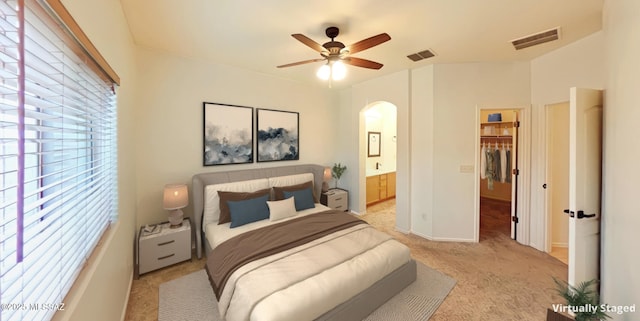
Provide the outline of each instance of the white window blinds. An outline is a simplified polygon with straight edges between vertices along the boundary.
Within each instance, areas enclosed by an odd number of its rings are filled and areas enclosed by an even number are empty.
[[[49,320],[56,311],[103,233],[117,212],[117,161],[115,96],[111,82],[95,72],[95,65],[56,20],[36,0],[0,1],[0,112],[0,147],[2,154],[0,161],[0,270],[0,320]]]

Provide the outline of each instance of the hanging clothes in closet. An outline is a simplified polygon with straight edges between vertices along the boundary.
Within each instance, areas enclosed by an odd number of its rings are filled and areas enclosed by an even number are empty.
[[[480,164],[481,168],[480,171],[481,179],[487,179],[487,186],[489,190],[493,190],[495,181],[503,183],[511,183],[511,155],[510,146],[503,143],[500,147],[497,142],[493,144],[489,143],[485,146],[485,143],[482,143]]]
[[[481,179],[486,179],[486,161],[487,163],[486,154],[486,148],[484,143],[482,143],[481,153],[480,158],[480,175]]]
[[[493,152],[494,153],[495,171],[495,175],[494,180],[502,182],[501,167],[501,153],[499,147],[498,149],[498,144],[496,141],[495,146],[495,148]]]
[[[501,170],[500,181],[505,184],[507,173],[507,162],[506,151],[504,143],[503,142],[502,147],[500,150]]]
[[[494,187],[493,184],[496,177],[495,171],[496,167],[495,154],[489,143],[489,147],[485,150],[486,164],[485,172],[488,184],[488,189],[492,191]]]
[[[511,171],[512,173],[511,154],[510,145],[507,145],[507,148],[505,152],[506,164],[506,171],[507,173],[505,181],[508,183],[511,183]]]

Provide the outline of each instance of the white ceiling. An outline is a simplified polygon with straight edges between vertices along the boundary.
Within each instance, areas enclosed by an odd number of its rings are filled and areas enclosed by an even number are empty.
[[[324,33],[327,26],[340,27],[340,35],[335,39],[347,45],[386,31],[391,37],[390,41],[352,56],[381,62],[385,66],[378,71],[349,66],[346,80],[333,83],[333,88],[341,88],[386,74],[433,64],[471,62],[526,61],[577,40],[601,29],[602,0],[341,0],[306,1],[296,0],[120,0],[136,44],[186,57],[239,67],[296,81],[324,86],[328,85],[315,77],[315,71],[321,66],[320,62],[286,68],[275,68],[279,65],[308,59],[321,58],[319,54],[290,36],[295,33],[301,33],[321,44],[329,40]],[[560,26],[561,40],[518,51],[513,48],[509,41]],[[415,63],[405,56],[430,48],[438,56]]]

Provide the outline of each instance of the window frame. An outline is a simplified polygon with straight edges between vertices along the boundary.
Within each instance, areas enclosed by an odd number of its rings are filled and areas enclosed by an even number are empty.
[[[5,319],[5,304],[15,304],[19,313],[7,312],[7,318],[26,316],[30,319],[52,318],[54,311],[33,311],[33,305],[61,303],[70,290],[117,214],[118,195],[117,142],[117,110],[115,86],[120,85],[120,79],[59,1],[51,0],[5,0],[3,7],[9,10],[10,16],[0,16],[4,24],[0,31],[12,33],[8,38],[15,42],[16,48],[2,48],[4,56],[17,60],[17,68],[8,73],[18,75],[8,85],[4,77],[7,72],[4,57],[2,61],[3,69],[0,97],[0,126],[3,150],[15,150],[10,167],[15,163],[15,170],[6,168],[3,161],[1,171],[2,213],[0,245],[3,251],[10,250],[12,255],[0,257],[0,296],[10,298],[15,301],[0,300],[3,304],[0,319]],[[61,99],[58,112],[53,107],[55,120],[46,119],[48,103],[38,105],[48,97],[41,97],[40,89],[49,85],[37,83],[43,80],[29,75],[47,75],[34,67],[35,53],[26,50],[38,45],[33,38],[26,39],[25,33],[28,28],[36,30],[25,18],[25,10],[32,22],[37,21],[46,25],[47,34],[54,33],[67,50],[60,51],[62,61],[67,53],[78,57],[69,59],[79,68],[76,80],[76,69],[68,69],[51,82],[60,85],[53,93]],[[74,235],[75,227],[92,233],[81,233],[80,238],[71,237],[72,242],[66,243],[64,233],[59,244],[42,235],[59,234],[54,227],[33,225],[46,224],[51,208],[60,212],[54,224],[70,229],[67,235]],[[57,172],[56,161],[61,167],[63,181],[55,181],[56,189],[73,189],[70,195],[58,197],[56,191],[47,191],[51,178],[48,171]],[[39,253],[57,247],[69,251],[56,256],[59,261],[48,261],[40,258]],[[50,277],[56,271],[45,270],[51,264],[68,273],[59,280],[44,283],[45,277]],[[5,173],[16,173],[15,191],[5,188]],[[78,118],[64,113],[79,103]],[[64,152],[72,151],[72,163],[64,165]],[[87,81],[65,92],[70,81]],[[70,92],[84,99],[78,102],[66,96]],[[15,222],[6,223],[15,207]],[[5,204],[5,193],[16,195]],[[82,215],[93,210],[100,211],[100,215]],[[6,55],[5,50],[15,50],[17,56]],[[64,218],[71,212],[76,213],[71,220]],[[5,140],[11,140],[11,147],[5,147]],[[14,235],[6,232],[15,225]],[[30,302],[29,297],[46,301]],[[57,301],[50,302],[45,299],[55,297]],[[43,249],[40,244],[54,245]],[[30,214],[25,223],[26,209]],[[40,288],[46,290],[45,294],[39,293]],[[25,248],[30,256],[25,258]]]

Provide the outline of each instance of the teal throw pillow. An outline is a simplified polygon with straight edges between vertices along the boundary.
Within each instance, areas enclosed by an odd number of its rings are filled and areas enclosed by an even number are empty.
[[[227,201],[231,218],[231,223],[230,228],[241,226],[250,223],[270,218],[269,217],[269,209],[267,202],[269,199],[269,194],[252,199],[237,201]]]
[[[294,202],[296,211],[300,211],[306,209],[313,208],[315,207],[314,202],[312,190],[309,188],[299,190],[291,191],[285,191],[283,192],[285,200],[287,198],[294,197]]]

